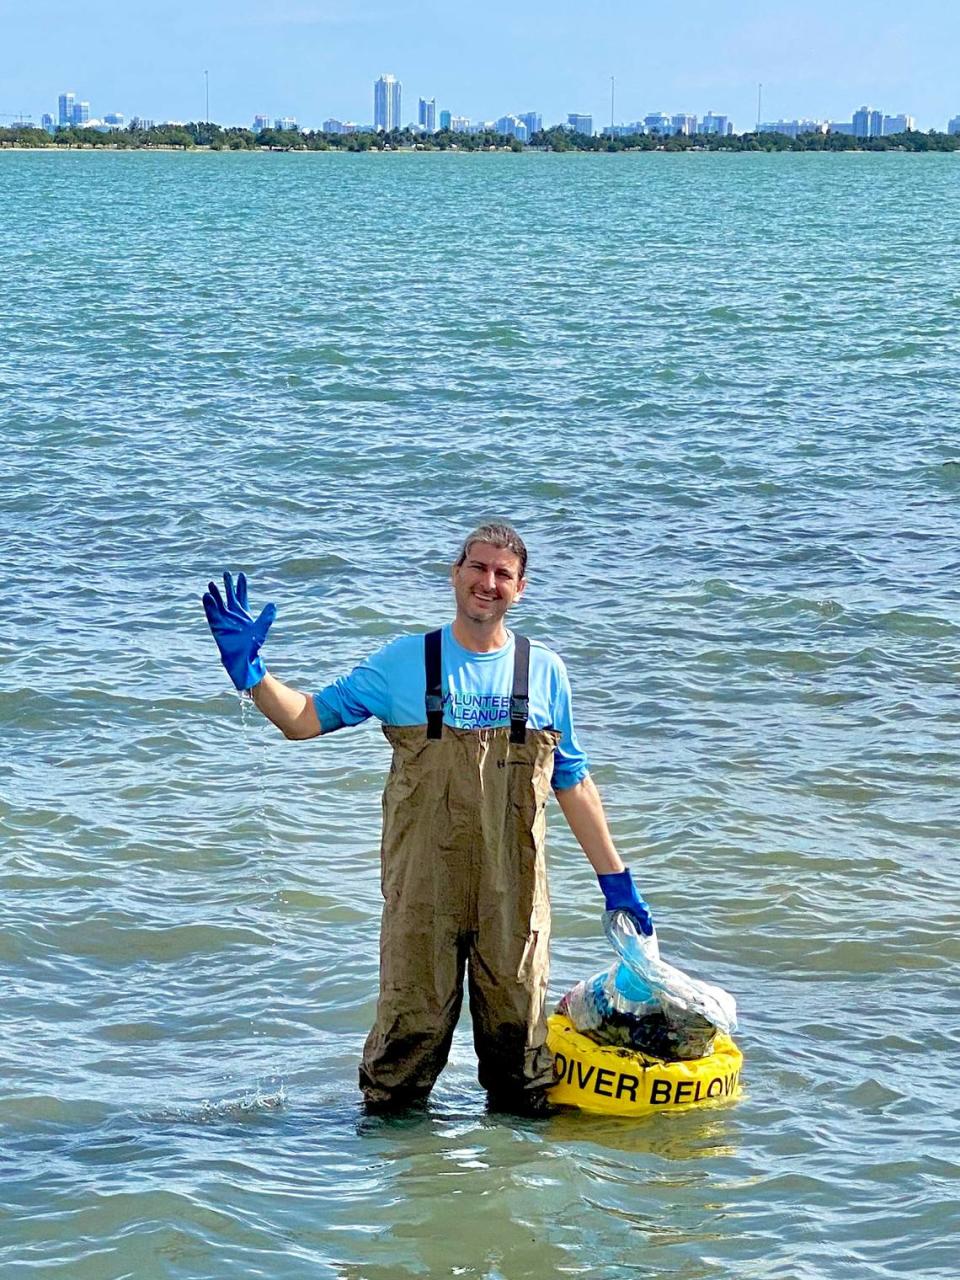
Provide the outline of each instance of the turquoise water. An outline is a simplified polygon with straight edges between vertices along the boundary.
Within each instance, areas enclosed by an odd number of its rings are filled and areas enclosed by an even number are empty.
[[[0,957],[7,995],[0,1006],[0,1269],[5,1277],[384,1280],[412,1277],[817,1280],[955,1276],[958,924],[960,546],[959,542],[960,164],[954,156],[1,155],[0,164],[3,624],[0,628]],[[277,675],[315,689],[390,636],[449,616],[445,570],[463,529],[489,513],[512,517],[531,544],[531,585],[516,622],[563,653],[573,676],[578,722],[619,843],[656,911],[664,957],[728,987],[739,999],[747,1092],[738,1104],[637,1123],[578,1115],[515,1123],[485,1114],[465,1025],[427,1115],[382,1122],[361,1117],[354,1081],[376,991],[378,796],[388,748],[373,725],[310,744],[286,743],[228,689],[199,606],[204,582],[224,567],[247,569],[253,601],[279,604],[266,654]],[[607,962],[595,881],[553,810],[554,997]]]

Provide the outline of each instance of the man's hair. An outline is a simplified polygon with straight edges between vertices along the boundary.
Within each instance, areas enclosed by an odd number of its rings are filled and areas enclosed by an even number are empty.
[[[464,540],[460,553],[455,563],[458,567],[464,564],[468,556],[471,545],[476,542],[483,542],[499,548],[508,550],[517,556],[520,563],[519,578],[524,579],[527,562],[527,550],[523,541],[513,527],[508,524],[500,522],[489,522],[480,525],[471,531]]]

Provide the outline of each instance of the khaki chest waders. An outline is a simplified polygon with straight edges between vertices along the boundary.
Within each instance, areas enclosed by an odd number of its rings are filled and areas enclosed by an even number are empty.
[[[426,724],[382,727],[394,753],[383,796],[382,889],[384,900],[381,934],[380,989],[376,1020],[365,1045],[359,1080],[367,1102],[375,1106],[399,1106],[426,1097],[446,1062],[461,1007],[465,969],[480,1083],[498,1101],[519,1103],[554,1083],[554,1058],[546,1046],[545,998],[548,978],[550,914],[544,853],[545,813],[559,732],[527,728],[529,641],[517,635],[510,727],[459,730],[443,724],[440,631],[425,636]]]

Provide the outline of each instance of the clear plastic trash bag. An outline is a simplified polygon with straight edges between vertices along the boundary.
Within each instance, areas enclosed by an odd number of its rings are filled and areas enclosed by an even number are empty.
[[[690,1060],[711,1054],[717,1030],[729,1034],[737,1028],[735,998],[720,988],[691,977],[661,959],[656,934],[646,937],[637,931],[630,917],[622,911],[604,912],[604,930],[619,959],[612,967],[574,986],[561,1000],[557,1010],[568,1017],[576,1029],[599,1043],[628,1047],[667,1061]]]

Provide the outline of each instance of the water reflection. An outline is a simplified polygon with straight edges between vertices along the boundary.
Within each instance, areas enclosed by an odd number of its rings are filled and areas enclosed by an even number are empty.
[[[345,1219],[352,1214],[334,1210],[338,1230],[348,1237],[363,1235],[363,1261],[338,1258],[338,1275],[352,1278],[450,1274],[540,1278],[557,1274],[614,1275],[619,1264],[611,1238],[633,1251],[642,1247],[639,1237],[663,1247],[700,1248],[726,1238],[710,1214],[703,1216],[700,1192],[692,1198],[701,1207],[693,1214],[682,1208],[691,1191],[716,1178],[717,1168],[728,1167],[738,1154],[738,1127],[729,1107],[639,1119],[596,1116],[565,1109],[542,1121],[488,1116],[462,1096],[451,1103],[442,1098],[424,1111],[390,1118],[361,1118],[356,1129],[364,1151],[372,1151],[382,1180],[374,1231]],[[725,1210],[718,1187],[716,1210]]]
[[[735,1156],[738,1148],[736,1138],[739,1126],[731,1113],[736,1102],[671,1115],[667,1114],[636,1118],[594,1115],[565,1108],[547,1122],[545,1139],[559,1145],[586,1144],[608,1150],[678,1162],[713,1156]]]

